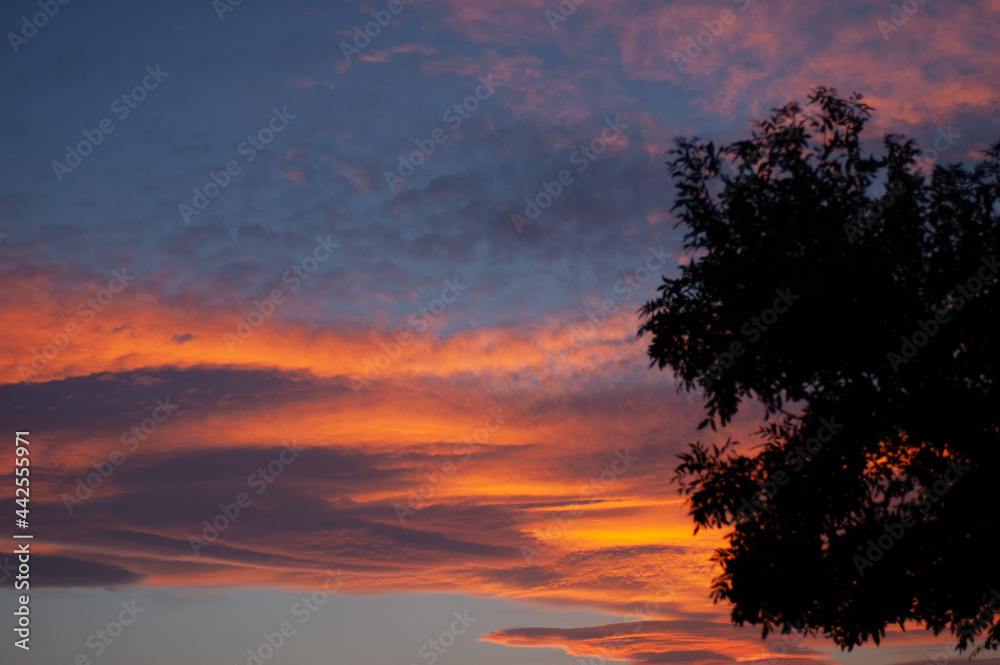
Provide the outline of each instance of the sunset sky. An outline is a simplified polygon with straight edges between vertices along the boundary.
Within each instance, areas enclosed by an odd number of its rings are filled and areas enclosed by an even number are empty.
[[[820,85],[863,93],[876,110],[870,134],[905,133],[927,149],[926,166],[970,160],[1000,136],[1000,1],[848,2],[460,0],[366,2],[185,0],[150,2],[40,0],[58,11],[33,25],[39,2],[8,0],[0,10],[6,41],[0,72],[5,141],[0,156],[0,424],[12,451],[15,430],[31,432],[32,650],[13,648],[12,513],[3,516],[0,662],[7,663],[134,665],[241,665],[286,621],[294,630],[265,662],[292,665],[550,665],[605,662],[710,664],[771,658],[774,663],[928,664],[949,640],[917,629],[891,632],[884,644],[844,653],[823,639],[786,640],[729,625],[727,606],[711,604],[712,555],[725,533],[694,531],[686,506],[669,479],[688,442],[748,437],[761,413],[749,404],[725,433],[700,432],[701,396],[679,394],[672,375],[650,367],[635,311],[686,261],[664,161],[675,137],[696,134],[722,143],[745,137],[753,120]],[[92,638],[122,615],[122,602],[143,610],[110,644]],[[3,504],[13,511],[13,452],[0,456]]]

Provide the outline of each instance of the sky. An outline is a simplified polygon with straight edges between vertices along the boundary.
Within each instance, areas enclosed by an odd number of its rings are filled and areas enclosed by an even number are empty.
[[[687,443],[749,436],[762,414],[749,404],[726,431],[705,435],[701,396],[679,393],[671,373],[650,368],[636,310],[687,262],[664,161],[675,137],[696,135],[722,143],[747,137],[752,121],[821,85],[863,94],[877,111],[869,125],[874,150],[883,132],[906,134],[927,150],[924,166],[969,161],[1000,136],[1000,0],[871,2],[450,0],[364,2],[189,0],[161,3],[9,0],[0,9],[3,149],[0,153],[0,424],[9,444],[24,430],[31,446],[31,651],[14,648],[13,539],[0,552],[3,662],[191,665],[266,662],[292,665],[650,663],[926,663],[957,659],[944,635],[892,630],[882,645],[842,652],[824,639],[768,636],[729,624],[727,607],[711,603],[712,553],[726,534],[694,530],[685,504],[670,479]],[[0,458],[3,504],[14,507],[14,456]]]

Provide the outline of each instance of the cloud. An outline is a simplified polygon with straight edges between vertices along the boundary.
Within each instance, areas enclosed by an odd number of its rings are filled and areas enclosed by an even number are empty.
[[[43,449],[59,441],[61,453],[31,477],[42,498],[33,505],[42,537],[59,557],[86,550],[83,560],[108,562],[135,574],[122,582],[214,584],[223,578],[238,584],[309,585],[317,572],[335,564],[351,571],[354,592],[444,588],[559,603],[581,603],[624,611],[658,593],[647,572],[662,566],[680,583],[676,593],[713,613],[692,585],[708,571],[700,561],[713,544],[690,545],[688,523],[679,515],[663,522],[665,502],[659,488],[672,463],[672,447],[648,441],[661,415],[623,427],[615,414],[627,407],[663,414],[659,398],[621,385],[616,395],[599,395],[600,387],[570,390],[558,379],[494,393],[491,377],[439,378],[402,375],[385,377],[372,393],[354,394],[341,379],[297,371],[196,366],[89,375],[41,383],[0,385],[0,404],[30,420],[45,416],[47,427],[32,442]],[[122,437],[165,399],[180,407],[132,450]],[[193,552],[191,538],[206,539],[206,528],[244,492],[252,501],[205,549]],[[291,464],[273,466],[290,440],[302,448],[301,457]],[[468,448],[493,415],[501,416],[478,450]],[[568,528],[547,536],[549,525],[572,514]],[[526,562],[523,547],[540,548],[542,554]],[[677,599],[663,602],[664,613],[681,608]],[[415,508],[401,520],[397,506]],[[93,569],[96,585],[106,576]],[[634,458],[626,468],[617,461]]]
[[[483,636],[480,640],[519,647],[559,647],[572,657],[639,663],[695,663],[707,665],[742,660],[757,660],[763,658],[775,658],[772,654],[760,656],[761,646],[755,636],[737,632],[727,623],[692,620],[644,620],[640,617],[621,623],[575,628],[544,628],[536,627],[499,630]],[[824,654],[796,645],[801,637],[794,636],[788,640],[772,640],[774,654],[781,654],[781,662],[801,664],[830,662]]]
[[[137,573],[120,566],[68,556],[40,554],[34,554],[31,559],[33,576],[31,581],[41,587],[115,587],[137,585],[145,579],[146,575]]]

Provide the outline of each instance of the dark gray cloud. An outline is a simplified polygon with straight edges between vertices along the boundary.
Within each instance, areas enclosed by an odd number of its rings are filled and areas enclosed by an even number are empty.
[[[41,587],[109,587],[126,586],[139,584],[145,579],[146,575],[138,573],[121,566],[68,556],[37,554],[31,556],[32,575],[31,584]]]

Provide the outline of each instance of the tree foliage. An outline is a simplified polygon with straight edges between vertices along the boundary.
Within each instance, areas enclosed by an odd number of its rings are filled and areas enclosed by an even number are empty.
[[[805,109],[793,101],[756,125],[749,138],[719,147],[698,138],[678,138],[667,165],[677,188],[676,206],[692,261],[660,286],[657,297],[642,308],[639,336],[649,335],[652,364],[671,368],[683,389],[704,391],[707,426],[726,425],[747,398],[760,402],[766,411],[758,446],[694,443],[682,457],[674,478],[689,499],[696,527],[731,527],[726,546],[715,553],[722,572],[714,582],[713,598],[731,603],[734,623],[762,625],[763,631],[796,629],[829,637],[844,649],[881,639],[888,625],[914,623],[956,635],[961,647],[998,648],[1000,638],[1000,576],[997,565],[997,489],[1000,485],[996,261],[1000,228],[1000,142],[992,146],[975,166],[936,166],[924,177],[916,143],[894,134],[871,144],[861,136],[872,110],[858,93],[844,100],[832,89],[816,88]]]

